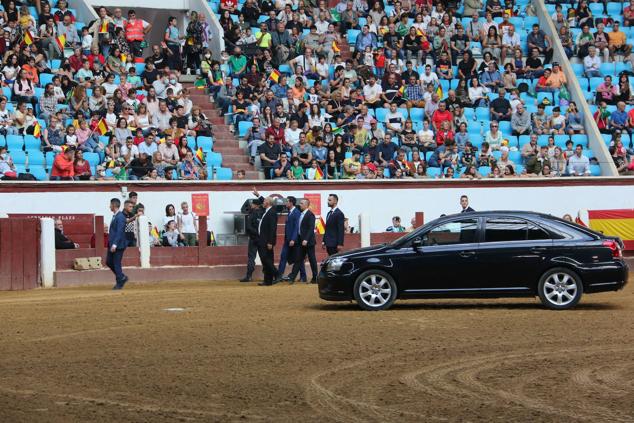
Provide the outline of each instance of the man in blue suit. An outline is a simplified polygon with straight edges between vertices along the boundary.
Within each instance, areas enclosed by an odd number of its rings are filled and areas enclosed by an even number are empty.
[[[106,264],[112,271],[115,275],[116,279],[116,283],[112,290],[121,290],[128,280],[127,276],[123,274],[122,267],[122,261],[123,255],[128,244],[125,233],[126,219],[123,213],[120,209],[121,203],[119,199],[113,198],[110,202],[110,209],[113,215],[109,228],[108,248]],[[124,209],[129,213],[132,211],[133,205],[132,201],[128,200],[124,202]]]
[[[278,268],[278,274],[283,275],[288,261],[294,264],[298,242],[298,224],[301,213],[296,206],[297,201],[295,197],[289,196],[287,199],[286,206],[288,210],[288,213],[285,225],[285,237],[283,246],[280,255],[280,262]],[[301,281],[306,281],[306,275],[305,268],[301,268],[300,277]],[[283,277],[282,280],[291,280],[287,277]]]

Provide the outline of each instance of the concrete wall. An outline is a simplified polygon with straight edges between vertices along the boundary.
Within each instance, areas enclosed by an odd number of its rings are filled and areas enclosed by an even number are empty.
[[[418,183],[414,181],[397,185],[390,183],[365,184],[360,182],[352,183],[310,184],[260,184],[258,188],[262,195],[277,194],[302,197],[307,193],[321,193],[321,209],[324,216],[327,211],[327,195],[332,192],[340,196],[340,207],[349,218],[351,226],[358,227],[358,216],[362,213],[369,215],[371,232],[381,232],[391,225],[391,217],[398,214],[406,226],[417,211],[425,212],[425,221],[460,211],[459,198],[463,193],[470,197],[472,207],[477,210],[505,209],[538,211],[560,216],[566,213],[576,215],[580,209],[601,209],[634,208],[634,185],[631,178],[604,179],[600,178],[574,180],[567,178],[546,182],[528,181],[524,179],[511,181],[443,182]],[[89,213],[105,216],[108,223],[111,215],[108,209],[110,197],[122,198],[121,188],[115,184],[4,184],[0,185],[0,216],[7,213]],[[231,233],[233,228],[233,216],[227,212],[238,211],[245,200],[251,197],[252,183],[229,183],[185,184],[127,184],[126,191],[138,191],[139,201],[145,205],[147,215],[152,223],[159,225],[168,202],[177,206],[183,201],[191,202],[191,193],[209,193],[211,213],[208,226],[217,234]]]

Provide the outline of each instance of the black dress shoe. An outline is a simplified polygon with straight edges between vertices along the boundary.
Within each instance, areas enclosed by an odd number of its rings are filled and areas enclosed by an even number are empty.
[[[315,278],[312,278],[310,283],[313,284],[317,284],[317,282]]]
[[[118,283],[116,283],[112,289],[113,290],[121,290],[122,288],[122,286]]]
[[[124,276],[124,277],[120,283],[122,289],[125,284],[126,284],[129,279],[127,276]]]
[[[291,281],[290,277],[288,276],[283,276],[279,279],[282,281],[287,282]]]
[[[271,285],[274,285],[282,281],[281,280],[280,278],[276,278],[278,279],[274,279],[271,283]]]
[[[262,283],[258,283],[258,286],[271,286],[272,284],[273,283],[260,282]]]
[[[250,277],[247,277],[240,279],[239,282],[251,282],[251,278]]]

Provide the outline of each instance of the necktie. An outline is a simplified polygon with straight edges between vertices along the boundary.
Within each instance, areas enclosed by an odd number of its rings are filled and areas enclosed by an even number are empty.
[[[328,222],[328,218],[329,219],[333,212],[331,209],[327,214],[326,222],[327,220]]]

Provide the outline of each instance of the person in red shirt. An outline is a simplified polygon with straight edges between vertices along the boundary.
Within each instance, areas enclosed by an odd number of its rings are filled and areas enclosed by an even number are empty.
[[[93,46],[95,47],[91,47],[91,52],[87,57],[88,62],[89,60],[91,70],[95,70],[94,65],[95,61],[100,63],[102,65],[102,69],[105,64],[105,58],[99,51],[99,47],[97,46]]]
[[[82,51],[80,47],[78,47],[74,49],[74,54],[70,56],[68,60],[73,72],[76,72],[83,67],[83,63],[86,59],[84,55],[83,57]]]
[[[54,160],[50,180],[54,181],[67,180],[73,180],[75,175],[74,170],[74,163],[75,149],[72,147],[68,147],[64,152],[57,155]]]
[[[453,142],[455,135],[453,131],[450,126],[451,120],[447,121],[446,120],[441,123],[440,129],[436,133],[436,143],[438,147],[444,144]]]
[[[441,127],[442,122],[448,121],[450,125],[449,128],[451,129],[453,125],[453,117],[451,112],[447,109],[445,101],[440,101],[438,105],[438,109],[433,113],[432,118],[432,125],[435,131],[438,131]]]
[[[274,135],[275,143],[280,144],[280,146],[284,148],[286,143],[285,140],[285,132],[283,127],[282,129],[279,118],[275,117],[273,120],[273,124],[266,130],[265,135],[268,139],[268,135]]]

